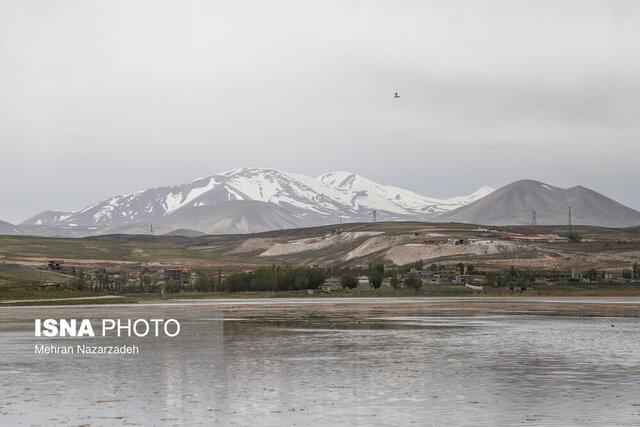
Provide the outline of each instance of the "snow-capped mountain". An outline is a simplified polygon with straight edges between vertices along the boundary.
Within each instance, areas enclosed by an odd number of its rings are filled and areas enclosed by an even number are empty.
[[[370,220],[372,211],[376,209],[379,220],[398,220],[405,219],[426,220],[472,202],[492,192],[491,187],[483,187],[470,195],[443,200],[423,196],[397,187],[381,185],[358,175],[347,172],[328,173],[316,178],[269,169],[251,168],[241,168],[198,179],[179,185],[152,188],[110,198],[75,212],[46,211],[25,221],[20,225],[35,227],[54,226],[58,228],[89,227],[98,230],[107,227],[135,224],[166,222],[189,229],[188,208],[203,206],[218,206],[229,201],[257,201],[275,204],[284,210],[272,213],[281,217],[285,214],[287,223],[314,225],[334,223],[341,217],[350,221]],[[254,231],[249,223],[245,230]],[[180,223],[175,222],[178,217],[182,218]]]
[[[318,179],[329,186],[342,192],[349,199],[348,203],[356,210],[363,208],[368,211],[375,209],[382,211],[391,212],[401,215],[419,215],[434,216],[458,208],[481,198],[491,193],[494,189],[487,186],[483,186],[473,193],[467,196],[456,197],[442,200],[423,196],[407,190],[392,186],[387,186],[379,184],[361,176],[348,172],[335,172],[322,175]]]

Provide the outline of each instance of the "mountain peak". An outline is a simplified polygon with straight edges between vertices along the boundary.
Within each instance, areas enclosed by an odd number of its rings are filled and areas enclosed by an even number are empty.
[[[352,172],[344,171],[338,171],[321,175],[317,179],[326,184],[334,188],[356,190],[367,190],[380,185],[370,180]]]
[[[268,174],[286,174],[288,173],[277,170],[268,168],[248,167],[242,167],[218,173],[213,176],[230,176],[245,175]]]
[[[36,227],[54,226],[58,229],[66,227],[82,227],[95,230],[140,224],[139,230],[144,224],[171,224],[178,228],[200,231],[223,231],[224,227],[206,225],[201,213],[206,212],[210,219],[224,220],[216,212],[225,212],[230,218],[247,218],[247,206],[258,206],[248,202],[263,202],[281,209],[272,211],[273,215],[286,216],[288,224],[301,220],[310,225],[337,223],[340,218],[347,218],[351,221],[368,221],[373,210],[377,211],[379,220],[428,220],[439,214],[467,204],[490,191],[488,186],[471,195],[442,200],[421,195],[398,187],[383,185],[351,172],[341,171],[324,174],[316,178],[267,168],[242,167],[177,185],[158,187],[110,198],[76,212],[54,212],[44,213],[25,221],[22,225]],[[198,227],[189,222],[189,218],[194,218],[199,214]],[[247,223],[246,230],[257,230]],[[212,209],[193,209],[209,205]],[[283,222],[269,220],[275,226]],[[233,211],[244,213],[234,217]],[[260,208],[265,215],[268,210]]]
[[[542,225],[553,225],[566,224],[568,220],[568,206],[571,205],[572,219],[574,224],[614,227],[626,227],[640,224],[640,213],[592,190],[579,186],[566,189],[532,180],[520,180],[507,185],[476,201],[439,216],[436,220],[443,222],[460,222],[487,225],[531,225],[534,211],[536,212],[536,223]]]

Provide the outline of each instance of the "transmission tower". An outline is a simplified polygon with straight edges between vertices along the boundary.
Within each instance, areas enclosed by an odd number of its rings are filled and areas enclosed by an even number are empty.
[[[373,218],[372,222],[377,222],[377,211],[375,210],[373,210]]]
[[[532,221],[531,225],[534,226],[536,226],[537,225],[536,212],[534,209],[532,212]]]
[[[569,204],[568,209],[569,224],[568,222],[569,228],[569,235],[572,236],[572,229],[571,212],[571,207]]]

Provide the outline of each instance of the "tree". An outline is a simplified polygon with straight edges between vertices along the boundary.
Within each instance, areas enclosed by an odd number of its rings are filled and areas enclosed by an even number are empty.
[[[217,292],[222,290],[222,274],[220,269],[219,269],[217,277],[214,282],[213,289],[214,292]]]
[[[488,273],[486,276],[487,281],[487,285],[492,287],[496,285],[496,274],[494,273]]]
[[[108,290],[109,286],[109,278],[107,273],[105,271],[105,273],[101,278],[101,285],[102,291]]]
[[[85,287],[85,278],[84,271],[81,269],[78,275],[78,290],[83,290]]]
[[[249,290],[249,283],[251,282],[252,276],[251,274],[244,272],[237,272],[230,274],[226,275],[223,285],[224,289],[229,292],[240,292]]]
[[[257,269],[251,273],[246,272],[238,273],[233,273],[226,276],[222,284],[222,288],[229,292],[256,291],[281,291],[311,289],[317,289],[326,281],[326,271],[316,268],[310,268],[300,267],[296,268],[275,266]]]
[[[197,271],[196,275],[196,279],[194,285],[195,289],[200,292],[207,292],[209,289],[209,282],[208,277],[205,273],[201,271]]]
[[[412,268],[414,268],[418,270],[422,270],[424,267],[424,261],[422,260],[418,260],[418,261],[407,264],[406,267],[408,267],[409,271]]]
[[[181,284],[188,284],[191,276],[191,272],[185,269],[181,272]]]
[[[127,281],[128,275],[127,271],[123,269],[119,269],[118,274],[114,276],[114,280],[115,288],[116,292],[120,292],[121,294],[124,285],[125,285]]]
[[[640,266],[636,261],[633,266],[633,275],[634,279],[640,278]]]
[[[434,263],[430,266],[430,270],[433,272],[439,271],[438,270],[438,266]]]
[[[467,270],[467,274],[473,274],[475,270],[475,267],[472,265],[468,265],[466,269]]]
[[[145,292],[145,291],[149,292],[151,287],[151,278],[148,276],[142,276],[140,280],[140,287],[141,292]]]
[[[380,264],[376,264],[371,270],[370,268],[369,281],[370,285],[375,289],[381,288],[380,287],[384,278],[384,265]]]
[[[465,265],[463,263],[459,263],[457,266],[459,270],[461,275],[463,275],[465,271]]]
[[[165,285],[165,289],[166,293],[179,293],[182,289],[182,285],[179,280],[171,279],[170,280],[166,280]]]
[[[515,280],[517,276],[514,275],[515,271],[515,270],[512,265],[511,271],[504,274],[505,275],[500,278],[500,285],[503,286],[507,285],[514,281],[516,281]]]
[[[517,274],[514,266],[512,264],[510,271],[510,276],[512,276],[508,279],[515,278],[517,277]]]
[[[78,290],[84,290],[85,288],[85,276],[83,270],[81,269],[77,274],[74,270],[74,278],[71,282],[74,287]]]
[[[392,289],[398,289],[400,286],[400,281],[399,281],[397,276],[397,272],[394,270],[392,273],[390,281],[390,285],[394,288]]]
[[[588,279],[592,281],[596,281],[597,279],[598,274],[595,268],[592,268],[584,273],[583,272],[583,277]]]
[[[343,274],[340,278],[340,283],[343,289],[347,288],[352,289],[356,288],[358,286],[358,282],[357,278],[349,274]]]
[[[371,286],[375,289],[381,288],[380,287],[384,278],[383,273],[381,273],[377,270],[374,270],[370,273],[369,278],[369,282]]]
[[[422,282],[421,279],[414,274],[413,273],[409,273],[406,277],[404,281],[405,286],[410,289],[418,290],[422,286]]]

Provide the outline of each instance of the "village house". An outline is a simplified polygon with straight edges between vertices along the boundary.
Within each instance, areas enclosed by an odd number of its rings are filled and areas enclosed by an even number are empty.
[[[177,280],[181,279],[184,268],[180,267],[175,267],[173,268],[165,268],[164,271],[164,279],[167,280]]]
[[[421,279],[422,283],[464,283],[469,276],[467,275],[461,275],[458,271],[454,270],[438,271],[435,272],[431,270],[419,270],[413,269],[409,272],[415,274]]]
[[[58,271],[62,270],[62,264],[64,264],[64,260],[59,260],[53,259],[47,261],[47,269],[49,270]]]

